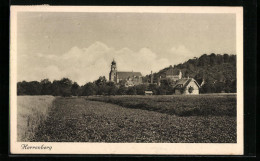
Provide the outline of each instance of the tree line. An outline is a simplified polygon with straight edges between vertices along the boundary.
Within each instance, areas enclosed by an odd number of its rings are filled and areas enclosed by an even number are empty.
[[[96,80],[92,82],[89,82],[82,86],[80,86],[75,82],[74,82],[68,78],[63,78],[60,80],[55,80],[52,82],[47,79],[44,79],[39,82],[37,81],[32,81],[28,82],[24,81],[17,83],[17,95],[42,95],[65,96],[80,96],[101,95],[144,95],[146,90],[153,91],[153,94],[157,95],[174,94],[174,89],[169,82],[165,81],[159,86],[156,84],[147,84],[147,83],[134,86],[130,87],[125,87],[124,83],[120,81],[119,85],[114,83],[106,80],[105,76],[101,76]]]
[[[102,76],[94,82],[89,82],[82,86],[80,86],[75,82],[74,82],[68,78],[63,78],[60,80],[55,80],[52,82],[47,79],[44,79],[39,82],[37,81],[32,81],[28,82],[24,81],[17,83],[17,95],[42,95],[65,96],[79,96],[102,95],[144,95],[146,90],[153,91],[154,94],[173,94],[173,89],[168,83],[159,87],[158,85],[154,84],[142,84],[130,87],[127,87],[123,84],[116,85],[114,82],[107,81],[106,76]]]

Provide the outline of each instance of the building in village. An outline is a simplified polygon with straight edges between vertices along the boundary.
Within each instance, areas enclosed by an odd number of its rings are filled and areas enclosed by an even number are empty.
[[[178,80],[174,86],[173,89],[174,87],[175,94],[199,94],[200,85],[198,83],[195,79],[191,78],[183,78],[179,80]]]
[[[116,62],[114,59],[111,64],[111,69],[109,75],[109,81],[116,82],[114,83],[119,83],[123,82],[124,83],[126,87],[142,84],[143,83],[142,80],[142,74],[139,72],[127,72],[117,71],[117,67]]]
[[[165,73],[160,76],[161,81],[162,80],[165,79],[169,79],[173,81],[176,81],[182,79],[183,75],[182,77],[182,73],[180,69],[179,71],[174,70],[172,67],[165,72]]]
[[[145,95],[153,95],[153,92],[151,91],[145,91]]]

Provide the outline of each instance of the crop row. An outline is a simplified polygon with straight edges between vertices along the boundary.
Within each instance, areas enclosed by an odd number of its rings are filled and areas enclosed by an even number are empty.
[[[236,116],[236,95],[205,95],[183,96],[178,96],[173,96],[99,96],[101,97],[96,96],[86,97],[87,100],[104,102],[118,105],[123,107],[130,108],[147,110],[176,115],[181,116],[210,116],[208,115],[215,116]]]
[[[121,143],[202,143],[236,143],[236,118],[227,116],[197,116],[181,117],[152,111],[137,109],[126,108],[116,105],[102,102],[85,100],[84,98],[57,98],[53,104],[54,107],[49,114],[47,119],[44,123],[40,125],[33,141],[40,142],[98,142]]]

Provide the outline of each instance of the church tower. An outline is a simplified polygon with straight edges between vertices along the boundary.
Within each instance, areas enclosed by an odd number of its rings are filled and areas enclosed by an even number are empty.
[[[109,76],[109,81],[116,82],[117,82],[117,69],[115,60],[113,59],[112,63],[111,64],[111,70]]]

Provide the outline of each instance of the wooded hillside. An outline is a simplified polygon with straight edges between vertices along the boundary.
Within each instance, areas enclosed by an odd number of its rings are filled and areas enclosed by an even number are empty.
[[[164,75],[167,71],[171,69],[177,74],[181,71],[184,77],[191,77],[195,79],[200,85],[204,79],[205,84],[201,87],[201,93],[217,93],[221,92],[234,93],[236,92],[236,55],[230,55],[226,54],[222,55],[213,53],[209,55],[205,54],[198,58],[196,57],[187,61],[183,63],[165,68],[154,74],[154,82],[156,82],[160,76]],[[144,79],[149,82],[151,75],[147,75]]]

